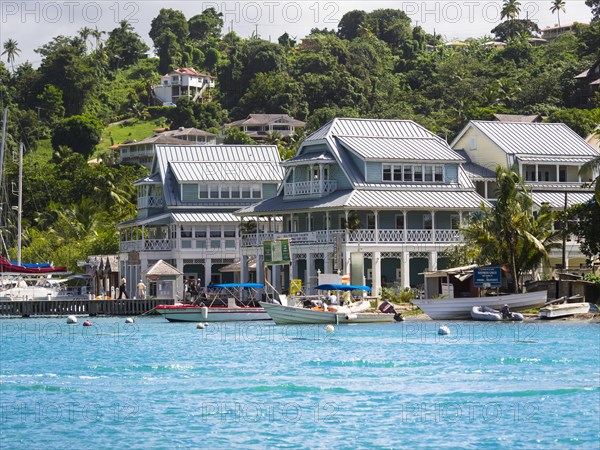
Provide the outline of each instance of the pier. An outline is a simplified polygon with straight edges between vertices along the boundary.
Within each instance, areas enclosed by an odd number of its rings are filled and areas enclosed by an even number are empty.
[[[19,316],[23,317],[40,316],[84,315],[97,316],[122,316],[120,315],[135,316],[145,314],[156,314],[153,309],[160,305],[174,305],[174,299],[134,299],[112,300],[90,300],[86,298],[79,299],[57,300],[0,301],[0,316]]]

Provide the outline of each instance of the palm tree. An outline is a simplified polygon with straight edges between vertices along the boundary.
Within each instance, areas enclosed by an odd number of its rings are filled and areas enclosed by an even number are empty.
[[[600,156],[597,156],[584,164],[580,169],[579,173],[589,172],[593,173],[600,174]],[[591,183],[593,186],[595,183],[595,197],[598,204],[600,204],[600,175],[597,175],[595,179]]]
[[[88,38],[92,33],[92,29],[88,27],[82,27],[78,32],[79,37],[80,37],[84,44],[87,50]]]
[[[501,19],[507,18],[513,20],[518,17],[521,8],[521,4],[516,0],[505,0],[501,12]]]
[[[552,6],[549,10],[553,13],[557,13],[558,26],[560,27],[560,11],[566,12],[565,8],[566,4],[565,0],[552,0]]]
[[[16,56],[19,56],[20,50],[18,47],[18,43],[14,40],[9,38],[8,40],[4,42],[3,47],[4,51],[0,55],[7,55],[7,62],[11,64],[12,71],[14,72],[14,61]]]
[[[514,171],[498,167],[496,177],[498,189],[496,205],[490,208],[483,205],[481,212],[474,216],[469,225],[463,230],[466,245],[478,250],[477,264],[509,264],[514,282],[513,291],[518,292],[518,281],[525,272],[536,268],[541,261],[548,259],[549,250],[560,245],[560,233],[552,230],[553,214],[549,206],[543,206],[536,217],[533,213],[533,201],[526,191],[522,178]]]

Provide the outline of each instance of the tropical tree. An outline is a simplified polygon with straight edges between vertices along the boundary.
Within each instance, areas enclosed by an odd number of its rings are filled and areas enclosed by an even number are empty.
[[[519,286],[518,280],[525,272],[535,269],[541,261],[548,259],[548,251],[558,245],[560,231],[552,231],[553,215],[549,205],[543,205],[536,217],[533,213],[533,201],[526,191],[523,181],[517,172],[498,167],[496,177],[498,189],[497,196],[497,203],[490,208],[483,204],[481,212],[475,215],[467,227],[463,230],[467,248],[474,248],[478,250],[476,261],[480,264],[508,264],[511,270],[513,281],[513,292],[518,292]]]
[[[565,8],[566,4],[565,0],[552,0],[552,6],[550,10],[553,14],[557,12],[557,18],[559,28],[560,26],[560,11],[566,12]]]
[[[521,3],[516,0],[505,0],[501,12],[501,19],[507,18],[508,19],[513,20],[517,18],[520,12],[521,8]]]
[[[580,169],[580,173],[589,172],[593,173],[600,174],[600,156],[597,156],[584,164]],[[595,179],[592,181],[592,185],[595,185],[595,197],[596,201],[600,206],[600,175],[597,175]]]
[[[3,47],[3,51],[0,55],[6,55],[7,59],[7,62],[11,64],[12,72],[14,72],[14,63],[15,57],[20,54],[20,50],[18,47],[18,43],[14,40],[10,38],[4,42]]]
[[[588,6],[592,9],[593,19],[591,20],[596,21],[600,20],[600,0],[586,0],[585,2],[587,6]]]

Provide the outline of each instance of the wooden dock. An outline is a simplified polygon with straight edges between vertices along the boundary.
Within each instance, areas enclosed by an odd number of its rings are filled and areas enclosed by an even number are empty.
[[[58,316],[79,315],[102,316],[136,316],[144,314],[156,314],[153,309],[159,305],[174,305],[174,299],[139,299],[107,300],[90,300],[86,298],[79,299],[57,300],[0,301],[0,316],[19,316],[23,317],[40,316]]]

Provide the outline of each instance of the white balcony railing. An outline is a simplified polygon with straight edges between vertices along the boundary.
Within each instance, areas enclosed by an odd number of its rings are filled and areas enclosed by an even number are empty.
[[[337,187],[337,180],[324,180],[322,181],[306,181],[291,183],[284,183],[284,195],[287,196],[320,195],[328,194],[335,191]]]
[[[266,240],[285,238],[289,239],[291,243],[300,244],[310,243],[327,244],[335,243],[338,235],[341,236],[342,242],[347,243],[378,243],[387,244],[400,243],[404,244],[425,243],[432,243],[436,242],[445,243],[456,243],[461,241],[462,237],[459,230],[444,229],[436,230],[416,229],[401,230],[393,229],[381,229],[377,231],[370,229],[361,229],[357,230],[323,230],[307,232],[287,233],[276,233],[243,235],[242,240],[242,247],[249,247],[260,246]]]
[[[157,196],[148,196],[144,197],[139,197],[137,200],[137,205],[138,209],[149,208],[160,208],[164,206],[164,198]]]

